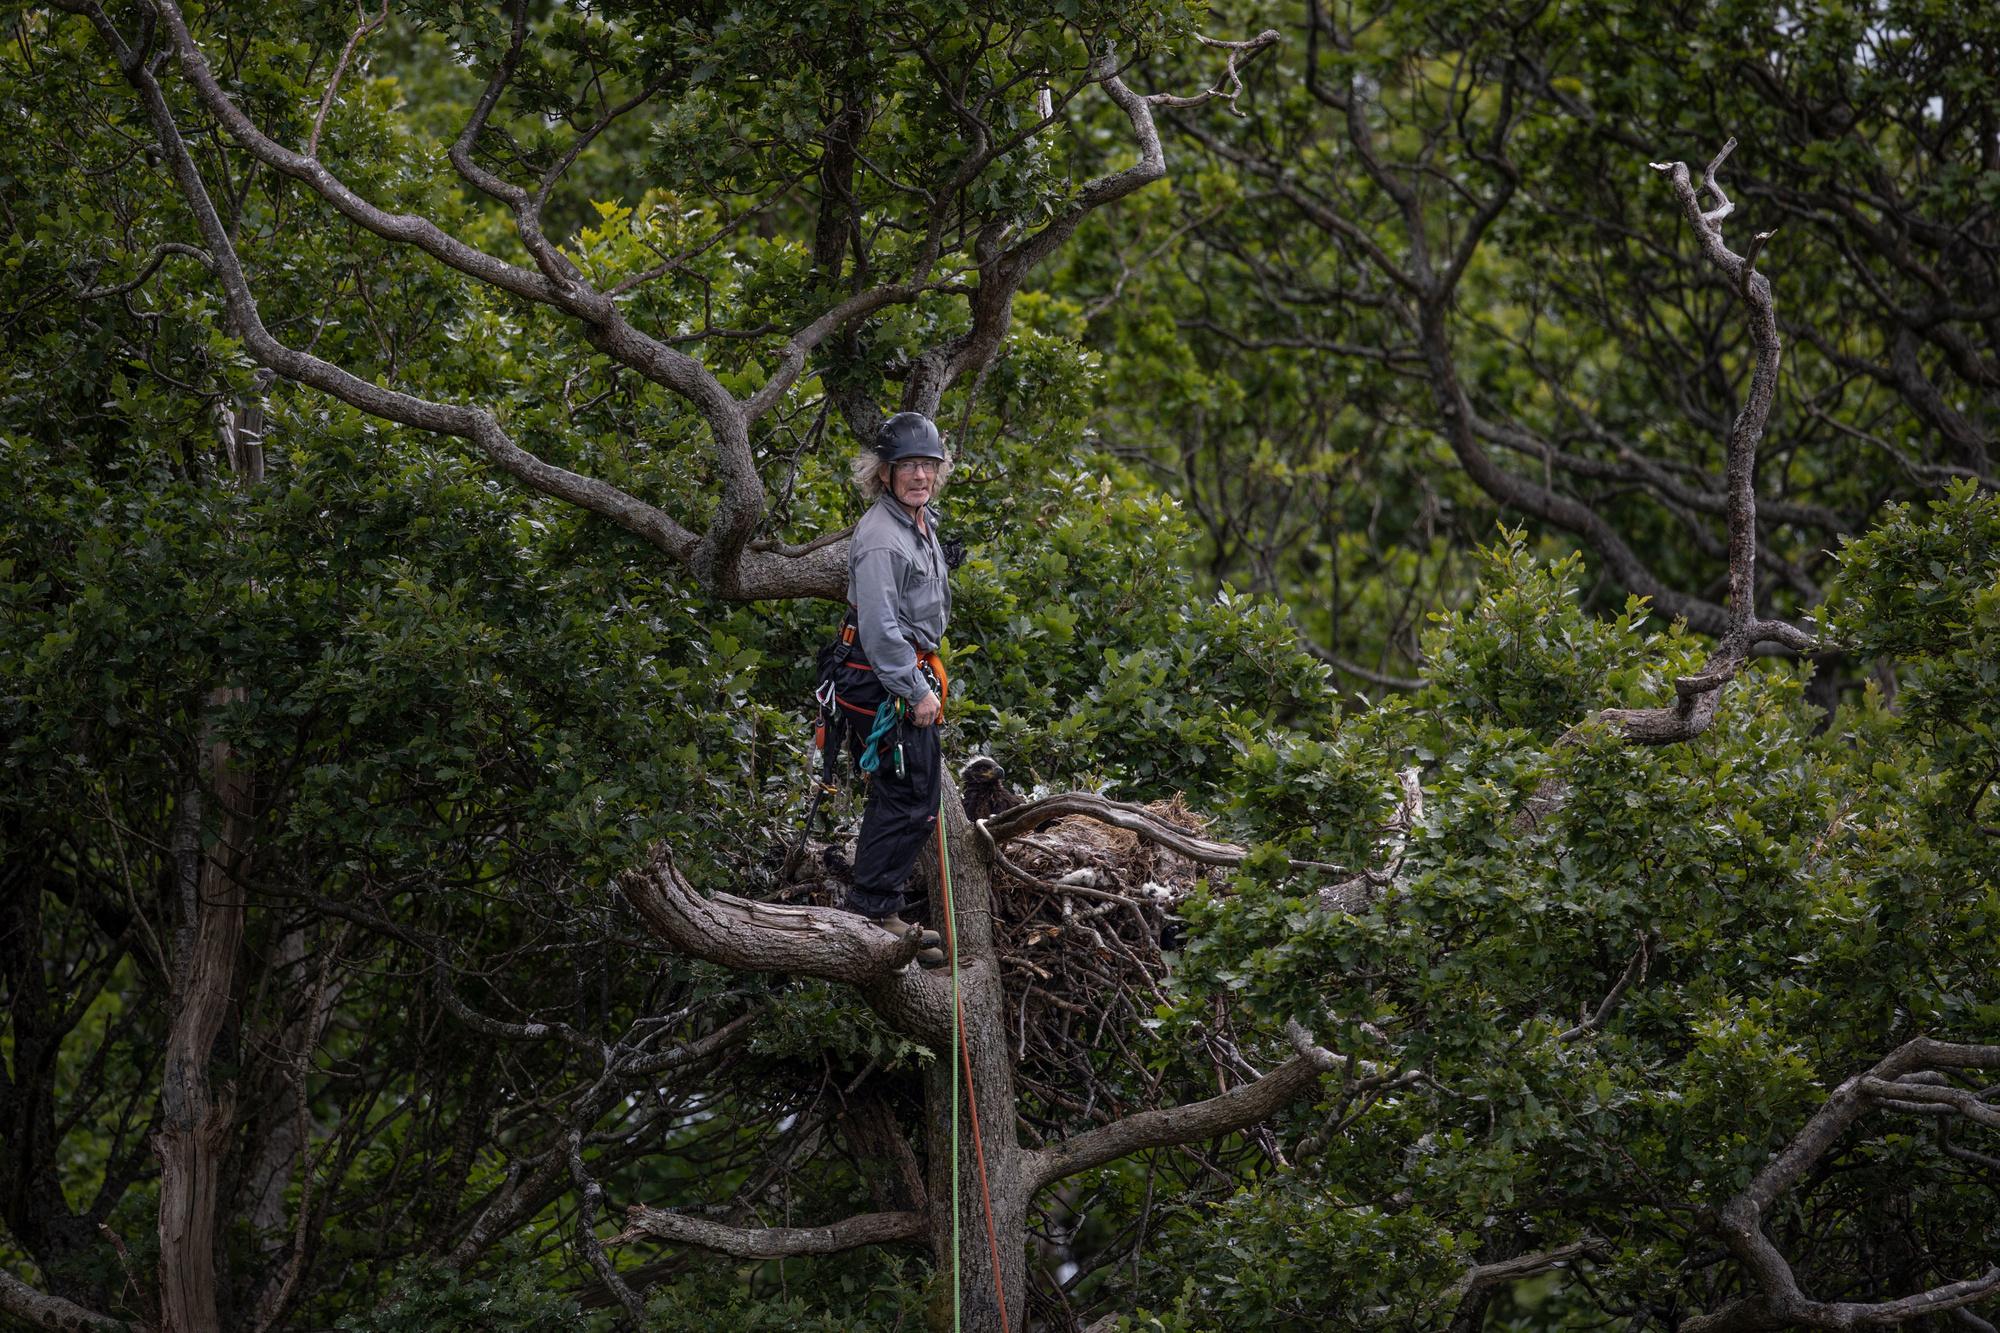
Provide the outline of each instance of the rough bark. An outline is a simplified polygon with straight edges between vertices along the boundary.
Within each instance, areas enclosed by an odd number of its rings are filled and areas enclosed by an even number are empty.
[[[214,735],[216,714],[248,697],[239,684],[210,690],[204,714],[207,747],[201,774],[186,794],[181,830],[194,842],[184,850],[194,863],[192,877],[184,875],[169,1000],[170,1014],[161,1093],[161,1126],[153,1141],[162,1168],[158,1216],[160,1312],[167,1333],[203,1333],[221,1326],[223,1313],[218,1223],[236,1102],[234,1084],[214,1085],[210,1069],[226,1023],[234,1014],[237,965],[245,924],[247,872],[254,829],[251,777],[228,743]],[[246,402],[230,404],[221,424],[221,444],[238,485],[249,487],[262,482],[265,460],[263,438],[267,373]],[[213,817],[204,818],[204,806],[212,801]]]
[[[948,784],[943,816],[951,851],[951,939],[957,954],[958,1043],[947,1043],[925,1075],[931,1251],[941,1271],[953,1264],[952,1060],[962,1094],[958,1108],[957,1259],[966,1329],[1000,1329],[1003,1295],[1007,1328],[1020,1329],[1026,1305],[1026,1231],[1028,1206],[1036,1187],[1027,1175],[1016,1123],[1014,1078],[999,961],[993,939],[990,873],[954,787]]]
[[[691,1245],[739,1258],[762,1259],[834,1254],[868,1245],[917,1240],[925,1236],[926,1220],[924,1214],[913,1212],[863,1214],[821,1227],[736,1227],[635,1204],[628,1210],[626,1230],[609,1243],[623,1243],[643,1237]]]
[[[163,1325],[170,1333],[207,1333],[221,1326],[217,1227],[221,1174],[230,1139],[235,1101],[233,1084],[212,1082],[209,1068],[232,1005],[235,973],[244,922],[243,871],[250,833],[248,781],[225,742],[213,741],[208,750],[206,789],[212,792],[217,813],[210,846],[201,850],[192,881],[184,881],[161,1095],[162,1126],[153,1139],[161,1170],[158,1220],[160,1305]],[[201,836],[199,788],[191,788],[183,826]],[[211,692],[210,709],[243,698],[240,686]]]

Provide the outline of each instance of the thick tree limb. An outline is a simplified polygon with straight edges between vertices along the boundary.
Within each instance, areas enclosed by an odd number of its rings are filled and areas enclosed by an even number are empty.
[[[620,1244],[648,1238],[709,1249],[738,1258],[767,1259],[833,1254],[873,1244],[922,1241],[927,1235],[925,1214],[913,1211],[864,1214],[822,1227],[739,1228],[637,1204],[628,1208],[626,1229],[607,1243]]]
[[[59,1297],[42,1292],[17,1278],[4,1267],[0,1267],[0,1312],[22,1321],[24,1326],[64,1333],[128,1333],[134,1326],[125,1321],[91,1311]]]
[[[264,164],[307,185],[350,220],[384,239],[410,244],[460,272],[528,300],[553,305],[558,292],[543,275],[512,265],[459,239],[420,215],[390,213],[365,200],[312,156],[294,151],[266,136],[227,96],[190,33],[176,0],[157,0],[156,10],[173,47],[203,106],[218,119],[231,137]],[[97,5],[86,0],[57,0],[63,7],[101,20]],[[100,34],[109,22],[99,22]]]
[[[861,984],[907,965],[918,951],[917,937],[898,938],[854,913],[828,908],[768,904],[725,893],[703,895],[679,873],[668,848],[656,847],[649,864],[620,875],[617,885],[657,935],[680,951],[736,970],[764,973],[792,973]]]
[[[1211,1139],[1252,1127],[1316,1086],[1321,1070],[1316,1060],[1300,1054],[1257,1079],[1200,1102],[1139,1112],[1025,1157],[1022,1171],[1030,1195],[1060,1180],[1143,1150]]]
[[[925,1041],[942,1042],[949,1033],[948,988],[934,976],[910,965],[919,947],[916,933],[899,939],[854,913],[831,908],[768,904],[725,893],[704,895],[679,874],[668,847],[656,846],[649,863],[618,876],[618,887],[657,936],[682,953],[740,971],[813,976],[855,985],[874,1009]],[[961,967],[962,978],[984,966],[976,960]]]
[[[151,69],[127,47],[97,5],[86,0],[65,0],[65,7],[90,16],[145,105],[172,172],[204,238],[236,332],[253,358],[291,379],[323,391],[371,415],[419,429],[466,439],[482,450],[494,463],[531,487],[604,516],[683,562],[693,560],[698,539],[663,512],[606,483],[549,465],[515,444],[488,411],[430,401],[365,381],[328,362],[280,343],[266,328],[228,230],[216,210]],[[290,151],[271,143],[273,153],[288,155]]]
[[[1710,1333],[1802,1327],[1834,1329],[1890,1325],[1945,1312],[2000,1293],[2000,1265],[1977,1278],[1951,1283],[1911,1296],[1881,1303],[1817,1302],[1801,1292],[1790,1264],[1763,1231],[1763,1222],[1774,1203],[1830,1152],[1853,1123],[1874,1106],[1937,1105],[1948,1111],[1971,1114],[1952,1094],[1959,1090],[1921,1079],[1926,1072],[1945,1069],[2000,1068],[2000,1046],[1951,1043],[1924,1037],[1908,1041],[1869,1070],[1845,1080],[1779,1155],[1720,1211],[1719,1225],[1724,1241],[1760,1290],[1682,1325],[1686,1333]]]

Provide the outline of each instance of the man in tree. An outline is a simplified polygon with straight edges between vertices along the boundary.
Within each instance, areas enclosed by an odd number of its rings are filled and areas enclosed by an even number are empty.
[[[901,412],[889,418],[878,432],[872,449],[854,460],[855,484],[874,502],[856,526],[849,553],[849,621],[841,636],[848,650],[834,673],[836,697],[859,741],[888,702],[898,717],[880,743],[856,851],[850,908],[900,937],[913,927],[900,915],[909,905],[908,885],[919,853],[936,828],[941,761],[937,730],[945,684],[938,649],[951,609],[948,570],[932,507],[951,465],[934,422],[919,412]],[[934,933],[927,932],[918,962],[932,967],[945,960]]]

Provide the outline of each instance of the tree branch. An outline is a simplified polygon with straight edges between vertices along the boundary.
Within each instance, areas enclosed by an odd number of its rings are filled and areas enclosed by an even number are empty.
[[[1228,41],[1195,34],[1200,45],[1228,50],[1223,76],[1206,91],[1190,97],[1158,92],[1147,97],[1148,104],[1171,109],[1186,109],[1199,107],[1217,98],[1227,101],[1232,114],[1241,117],[1246,116],[1236,104],[1242,88],[1238,61],[1246,62],[1268,47],[1275,46],[1283,39],[1277,29],[1266,29],[1254,38],[1240,41]]]
[[[75,294],[79,301],[102,299],[127,294],[144,284],[168,257],[176,255],[193,259],[213,272],[214,262],[206,252],[197,247],[177,242],[165,242],[153,247],[137,274],[125,282],[99,287],[88,288]]]
[[[1196,1103],[1135,1113],[1049,1148],[1024,1155],[1023,1176],[1031,1195],[1054,1182],[1146,1149],[1212,1139],[1256,1125],[1316,1086],[1321,1068],[1313,1057],[1298,1055],[1255,1080]]]
[[[553,305],[558,293],[544,276],[506,262],[451,235],[421,215],[388,213],[362,198],[312,156],[295,152],[265,135],[227,96],[190,33],[176,0],[157,0],[156,8],[175,51],[203,106],[220,121],[229,135],[263,164],[310,187],[350,220],[382,238],[414,245],[452,268],[531,301]],[[71,2],[63,6],[101,19],[97,4]],[[122,44],[102,21],[98,28],[115,50]],[[136,72],[151,82],[150,71],[126,69],[127,77],[137,83]],[[121,66],[131,57],[121,54]]]
[[[1090,213],[1167,176],[1167,166],[1152,108],[1163,95],[1142,96],[1123,81],[1114,49],[1108,40],[1091,66],[1091,76],[1126,117],[1137,142],[1139,159],[1135,164],[1084,183],[1074,202],[1037,232],[1002,251],[998,235],[979,257],[980,284],[973,294],[971,329],[923,353],[912,367],[903,398],[903,407],[934,416],[945,391],[967,374],[985,367],[999,351],[1010,323],[1013,297],[1032,270],[1067,240]],[[1205,44],[1232,49],[1230,67],[1246,53],[1252,55],[1279,40],[1277,33],[1268,31],[1242,44],[1201,39]],[[1212,91],[1186,103],[1194,106],[1209,101]]]
[[[331,74],[315,116],[305,149],[305,156],[316,159],[324,125],[348,65],[361,42],[388,22],[388,0],[384,0],[380,13],[372,19],[363,16],[343,49]]]
[[[594,291],[538,232],[532,196],[491,176],[485,180],[516,206],[518,229],[546,271],[532,272],[468,245],[420,215],[390,213],[363,199],[318,161],[273,141],[230,101],[195,43],[174,0],[159,0],[158,11],[201,103],[261,164],[307,184],[339,212],[378,237],[413,245],[467,276],[582,320],[591,344],[693,403],[711,429],[722,487],[707,530],[698,538],[663,512],[605,482],[549,465],[515,444],[486,410],[436,403],[387,389],[277,342],[262,325],[247,279],[148,63],[126,44],[94,0],[60,0],[60,8],[89,17],[143,101],[179,186],[210,248],[234,324],[250,355],[273,369],[380,418],[471,441],[501,468],[532,488],[609,518],[686,565],[713,593],[737,600],[803,596],[839,597],[846,574],[837,552],[796,559],[745,550],[762,518],[765,500],[741,406],[701,363],[630,326],[609,297]],[[496,79],[487,92],[496,100],[502,80]],[[475,171],[468,150],[459,155]]]
[[[928,973],[909,965],[920,947],[916,932],[900,939],[854,913],[831,908],[767,904],[725,893],[703,895],[679,873],[668,847],[656,845],[648,863],[619,875],[617,885],[657,936],[679,952],[739,971],[813,976],[855,985],[874,1009],[925,1041],[943,1042],[949,1032],[949,988]]]
[[[1602,1242],[1586,1239],[1550,1249],[1475,1266],[1462,1275],[1450,1290],[1460,1298],[1546,1272],[1582,1257],[1599,1257],[1603,1252]]]
[[[1201,864],[1225,866],[1239,864],[1248,853],[1243,847],[1209,840],[1168,825],[1142,807],[1077,790],[1025,803],[978,822],[997,845],[1029,831],[1048,818],[1064,815],[1082,815],[1137,834]]]
[[[0,1267],[0,1312],[21,1320],[29,1327],[65,1333],[127,1333],[135,1327],[125,1321],[91,1311],[59,1297],[42,1292],[20,1280],[4,1267]]]
[[[1757,235],[1747,255],[1738,255],[1725,244],[1719,225],[1735,208],[1715,177],[1737,142],[1732,136],[1704,172],[1704,187],[1717,204],[1704,211],[1685,162],[1650,164],[1667,175],[1705,256],[1721,271],[1746,308],[1756,354],[1752,382],[1730,431],[1725,462],[1726,519],[1728,532],[1728,592],[1726,624],[1719,643],[1701,672],[1676,680],[1676,702],[1664,708],[1604,710],[1598,717],[1629,740],[1641,744],[1677,743],[1698,736],[1712,724],[1723,688],[1761,642],[1776,640],[1803,652],[1812,649],[1812,638],[1793,626],[1758,619],[1755,609],[1757,547],[1755,472],[1757,455],[1775,395],[1782,348],[1770,281],[1754,269],[1754,260],[1770,233]]]
[[[1845,1080],[1828,1097],[1824,1105],[1749,1186],[1721,1209],[1718,1225],[1725,1241],[1760,1290],[1757,1295],[1737,1300],[1682,1325],[1686,1333],[1725,1333],[1801,1326],[1832,1329],[1895,1324],[1951,1310],[2000,1292],[2000,1266],[1977,1278],[1947,1284],[1915,1295],[1881,1303],[1816,1302],[1801,1292],[1790,1264],[1763,1231],[1763,1221],[1773,1204],[1826,1156],[1855,1121],[1874,1105],[1929,1104],[1965,1111],[1949,1094],[1957,1090],[1915,1080],[1925,1072],[1943,1069],[2000,1068],[2000,1046],[1951,1043],[1923,1037],[1909,1041],[1867,1071]]]
[[[744,1259],[768,1259],[833,1254],[873,1244],[919,1241],[926,1237],[926,1218],[922,1212],[909,1211],[863,1214],[818,1228],[740,1228],[635,1204],[628,1209],[626,1229],[607,1243],[620,1244],[647,1238],[700,1247]]]
[[[1599,1030],[1617,1008],[1625,993],[1634,982],[1644,978],[1649,967],[1653,950],[1659,941],[1658,932],[1649,930],[1643,935],[1638,949],[1595,1011],[1576,1025],[1560,1034],[1558,1040],[1567,1042]]]

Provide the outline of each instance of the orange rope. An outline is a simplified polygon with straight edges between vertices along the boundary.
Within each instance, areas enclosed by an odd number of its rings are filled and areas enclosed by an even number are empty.
[[[955,986],[953,997],[959,1048],[966,1080],[965,1085],[985,1222],[993,1266],[995,1290],[1003,1333],[1008,1333],[1009,1323],[1004,1293],[1003,1269],[991,1202],[971,1063],[963,1013],[962,998]],[[937,815],[939,850],[940,882],[943,889],[943,917],[946,946],[955,961],[957,955],[953,927],[954,915],[943,809]]]

